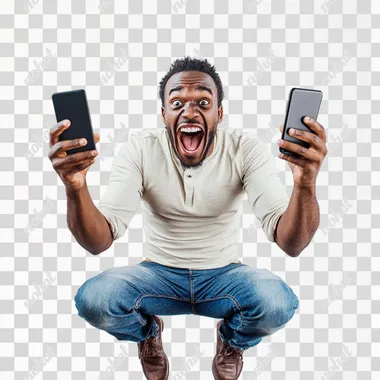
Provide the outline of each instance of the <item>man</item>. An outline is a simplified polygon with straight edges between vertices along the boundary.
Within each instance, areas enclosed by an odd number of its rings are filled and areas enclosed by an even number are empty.
[[[299,305],[298,298],[282,279],[265,269],[252,268],[239,262],[237,246],[239,214],[238,209],[243,196],[247,192],[249,202],[267,237],[291,257],[297,257],[310,242],[319,224],[319,209],[316,197],[316,176],[327,152],[325,130],[314,120],[304,122],[317,133],[298,131],[297,137],[312,144],[308,150],[284,140],[282,147],[298,153],[301,157],[281,156],[288,161],[293,173],[294,185],[292,195],[288,199],[269,149],[253,135],[232,128],[216,129],[223,117],[223,87],[219,76],[207,60],[186,57],[175,61],[160,83],[163,129],[147,129],[131,135],[114,158],[108,187],[98,206],[93,204],[86,185],[86,172],[95,159],[89,151],[68,156],[65,151],[78,145],[78,140],[59,142],[58,137],[71,123],[59,123],[52,129],[49,155],[55,169],[65,184],[68,202],[68,226],[80,245],[95,255],[108,249],[113,241],[122,238],[142,199],[146,245],[144,252],[147,259],[135,265],[109,269],[86,281],[78,290],[75,300],[79,315],[92,325],[109,333],[118,339],[137,342],[139,355],[145,376],[151,380],[167,379],[169,374],[168,359],[163,350],[161,335],[164,325],[160,315],[195,314],[221,319],[217,324],[217,344],[212,369],[215,380],[237,379],[242,371],[244,350],[257,345],[263,338],[282,328],[291,319]]]

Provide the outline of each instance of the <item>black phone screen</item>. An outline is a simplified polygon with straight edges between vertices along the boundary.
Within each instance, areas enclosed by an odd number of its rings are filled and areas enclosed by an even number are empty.
[[[52,98],[57,122],[67,119],[71,121],[71,125],[59,135],[59,141],[67,140],[71,140],[79,138],[86,138],[87,142],[86,145],[68,150],[66,154],[71,154],[96,149],[91,121],[87,99],[85,91],[84,89],[70,91],[53,93]]]

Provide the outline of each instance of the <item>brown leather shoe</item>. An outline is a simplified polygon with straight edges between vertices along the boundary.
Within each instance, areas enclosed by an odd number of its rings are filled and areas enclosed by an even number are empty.
[[[164,322],[160,317],[152,315],[159,326],[159,330],[157,336],[155,337],[152,336],[142,341],[137,342],[138,346],[138,350],[139,358],[141,362],[144,374],[148,380],[167,380],[169,376],[169,364],[168,359],[163,349],[161,334],[164,328]]]
[[[243,367],[243,360],[242,356],[244,350],[241,350],[230,345],[226,342],[223,342],[221,338],[219,333],[219,329],[223,321],[223,319],[217,323],[217,339],[216,354],[213,360],[212,367],[212,371],[213,375],[216,380],[237,380],[239,377]]]

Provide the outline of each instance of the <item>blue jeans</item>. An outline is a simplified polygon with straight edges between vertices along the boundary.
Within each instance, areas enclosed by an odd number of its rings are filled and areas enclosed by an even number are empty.
[[[194,314],[223,320],[219,330],[222,341],[226,341],[232,346],[245,350],[258,344],[264,336],[269,335],[282,328],[293,316],[299,304],[298,299],[290,287],[279,277],[265,269],[257,269],[241,263],[232,263],[221,268],[196,270],[170,267],[155,262],[143,261],[139,264],[108,269],[89,279],[79,289],[75,296],[75,304],[80,316],[93,326],[105,331],[120,340],[138,342],[157,334],[158,326],[152,315],[167,315]]]

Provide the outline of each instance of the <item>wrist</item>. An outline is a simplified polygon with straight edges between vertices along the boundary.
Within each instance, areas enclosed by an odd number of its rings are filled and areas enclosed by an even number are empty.
[[[85,182],[84,184],[78,187],[68,186],[66,186],[66,194],[68,198],[74,198],[79,196],[86,191],[87,187],[87,185]]]
[[[295,182],[294,186],[294,190],[297,192],[307,193],[311,195],[315,195],[316,193],[316,183],[307,185],[305,184],[296,184]]]

